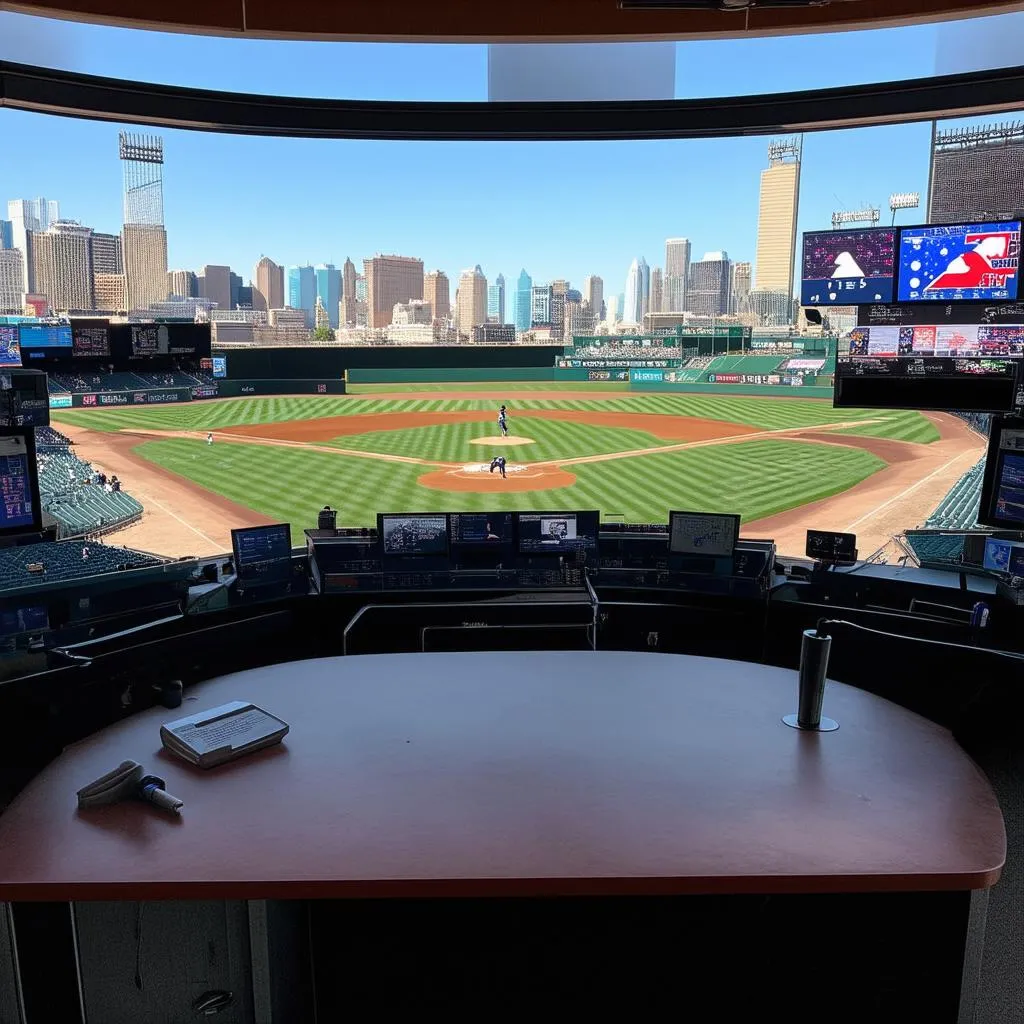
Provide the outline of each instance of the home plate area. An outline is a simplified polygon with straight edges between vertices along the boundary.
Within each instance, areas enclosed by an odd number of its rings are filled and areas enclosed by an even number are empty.
[[[490,473],[490,462],[484,463],[471,463],[425,474],[417,480],[420,485],[436,490],[460,492],[490,493],[545,490],[569,486],[577,482],[574,474],[549,464],[539,464],[507,463],[506,468],[507,477],[503,478],[499,470]]]

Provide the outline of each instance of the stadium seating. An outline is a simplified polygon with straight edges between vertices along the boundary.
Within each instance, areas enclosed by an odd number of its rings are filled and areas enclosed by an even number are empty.
[[[49,438],[44,450],[37,451],[37,461],[41,502],[42,508],[57,521],[59,534],[62,538],[94,534],[127,524],[142,514],[143,506],[128,494],[121,491],[108,491],[100,484],[91,482],[96,472],[90,464],[79,459],[68,449],[66,437],[63,447],[57,439],[64,436],[52,430],[53,437]]]
[[[72,442],[66,435],[49,426],[35,428],[35,440],[37,453],[45,453],[53,451],[67,450]]]
[[[72,374],[56,373],[51,375],[51,379],[64,391],[74,394],[115,392],[136,390],[142,385],[134,373],[125,372],[100,374],[87,372],[82,374]]]
[[[956,563],[962,554],[964,546],[964,538],[962,534],[946,534],[907,530],[904,538],[922,565],[929,563]]]
[[[33,544],[0,549],[0,591],[24,586],[38,586],[42,583],[60,582],[114,572],[127,568],[132,569],[162,564],[162,560],[127,549],[108,546],[94,542],[87,543],[66,541]],[[26,567],[32,564],[43,564],[44,573],[30,573]],[[83,557],[83,551],[87,551],[88,557]]]
[[[144,387],[153,388],[194,387],[208,382],[200,379],[195,375],[179,371],[167,371],[151,373],[136,372],[132,373]]]
[[[985,463],[983,459],[964,474],[951,489],[925,523],[925,528],[936,529],[972,529],[976,527],[978,518]]]

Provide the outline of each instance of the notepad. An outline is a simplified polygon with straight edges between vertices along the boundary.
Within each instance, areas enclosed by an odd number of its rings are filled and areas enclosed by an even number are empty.
[[[211,768],[280,742],[289,730],[289,725],[255,705],[244,701],[233,701],[163,725],[159,731],[164,748],[191,763],[204,768]]]

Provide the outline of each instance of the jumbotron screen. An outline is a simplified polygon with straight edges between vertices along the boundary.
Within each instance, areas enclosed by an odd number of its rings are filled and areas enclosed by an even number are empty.
[[[22,367],[22,362],[19,341],[18,327],[14,325],[0,325],[0,366],[9,367]]]
[[[883,228],[839,231],[808,232],[803,235],[801,302],[806,306],[853,305],[891,302],[893,297],[896,255],[896,229]]]
[[[977,301],[1012,302],[1018,298],[1021,221],[903,228],[900,232],[897,278],[897,302],[940,302]]]

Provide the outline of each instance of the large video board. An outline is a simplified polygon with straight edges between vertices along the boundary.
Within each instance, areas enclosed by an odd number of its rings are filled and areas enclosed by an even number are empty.
[[[982,224],[936,225],[901,229],[897,273],[897,302],[1016,301],[1018,293],[1021,221]]]
[[[884,228],[805,233],[803,237],[801,303],[806,306],[850,305],[891,302],[893,298],[896,254],[896,229]]]

